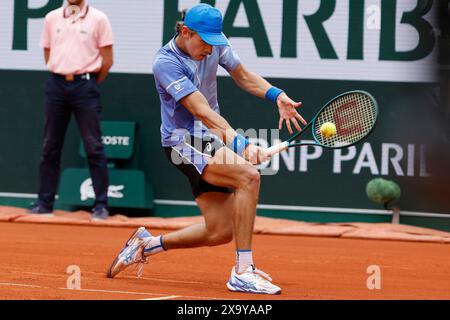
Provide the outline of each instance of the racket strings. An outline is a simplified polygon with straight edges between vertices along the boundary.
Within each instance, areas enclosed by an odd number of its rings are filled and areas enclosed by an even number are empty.
[[[316,120],[314,129],[316,141],[324,146],[333,147],[342,147],[356,143],[370,133],[375,123],[377,115],[377,110],[374,101],[368,96],[362,93],[355,92],[342,96],[334,101],[327,107],[323,110]],[[327,138],[323,137],[320,132],[320,127],[327,122],[335,123],[337,131],[334,136]]]

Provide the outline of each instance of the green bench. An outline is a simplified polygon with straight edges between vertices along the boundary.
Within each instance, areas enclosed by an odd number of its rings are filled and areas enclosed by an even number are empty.
[[[120,169],[117,168],[117,162],[123,162],[131,159],[133,155],[136,132],[136,122],[121,122],[101,121],[102,134],[102,139],[108,161],[108,166],[110,186],[108,192],[109,207],[120,207],[142,209],[152,209],[154,205],[153,200],[153,189],[150,183],[146,180],[144,172],[138,170]],[[71,168],[64,170],[62,176],[59,191],[59,204],[75,206],[92,206],[95,196],[88,168]],[[80,144],[80,154],[83,158],[87,158],[84,149],[82,141]]]

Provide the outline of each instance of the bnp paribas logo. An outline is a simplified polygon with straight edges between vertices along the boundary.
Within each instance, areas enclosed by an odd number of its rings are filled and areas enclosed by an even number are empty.
[[[429,0],[375,1],[332,1],[328,0],[312,1],[296,1],[256,0],[250,5],[244,5],[242,10],[240,4],[248,1],[231,1],[224,13],[223,32],[231,38],[248,38],[253,43],[257,58],[274,58],[289,59],[306,57],[310,49],[319,54],[321,60],[339,60],[344,61],[374,59],[374,57],[380,61],[417,61],[428,57],[433,51],[436,45],[435,27],[436,23],[433,17],[437,15],[438,1]],[[171,5],[164,5],[164,16],[169,20],[174,20],[179,14],[178,10],[181,0],[173,0]],[[173,38],[173,27],[165,22],[162,46]],[[412,46],[406,50],[399,50],[399,46],[408,41]],[[268,1],[275,10],[262,10]],[[245,26],[236,27],[245,17],[248,22]],[[277,29],[269,38],[269,30]],[[365,49],[369,44],[370,52]],[[374,50],[379,51],[373,56]],[[273,34],[279,34],[278,39]]]
[[[89,199],[95,199],[95,193],[93,187],[92,180],[93,179],[89,178],[85,180],[85,181],[81,183],[80,190],[80,197],[82,201],[86,201]],[[110,185],[108,189],[108,197],[111,198],[121,199],[125,197],[123,192],[126,186],[122,185],[114,186],[115,185]]]

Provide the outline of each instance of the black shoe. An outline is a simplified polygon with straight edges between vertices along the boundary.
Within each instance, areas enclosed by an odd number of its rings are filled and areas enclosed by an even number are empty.
[[[107,209],[103,207],[98,207],[100,208],[95,208],[92,210],[92,214],[91,219],[94,220],[105,220],[109,217],[109,213]]]
[[[50,217],[54,216],[53,211],[52,209],[48,209],[39,204],[35,203],[37,204],[33,204],[26,212],[29,214],[33,214],[42,216],[46,216]]]

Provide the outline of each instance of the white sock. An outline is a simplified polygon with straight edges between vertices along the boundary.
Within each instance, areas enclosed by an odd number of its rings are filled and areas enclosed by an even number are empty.
[[[251,265],[253,265],[253,261],[252,252],[251,250],[237,250],[236,253],[236,269],[235,267],[236,272],[240,274],[246,271],[247,268]]]
[[[166,251],[166,250],[164,247],[163,242],[162,235],[159,236],[150,238],[152,239],[151,240],[144,250],[144,255],[147,256],[154,255],[161,252]]]

